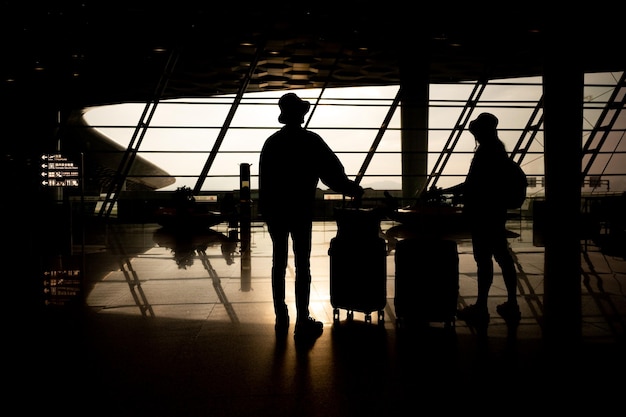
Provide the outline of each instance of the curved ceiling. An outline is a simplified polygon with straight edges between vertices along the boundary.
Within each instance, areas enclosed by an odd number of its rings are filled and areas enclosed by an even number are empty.
[[[264,7],[257,3],[247,8],[238,3],[233,5],[181,0],[164,4],[139,0],[118,2],[84,1],[80,2],[50,1],[35,5],[26,2],[9,0],[1,4],[2,25],[5,62],[2,66],[2,92],[24,95],[46,92],[49,99],[72,108],[92,105],[134,101],[143,102],[155,98],[200,97],[237,92],[243,86],[247,92],[294,89],[399,84],[401,72],[427,74],[431,83],[541,75],[546,40],[549,35],[555,52],[563,48],[578,48],[585,72],[624,70],[624,54],[620,49],[622,26],[607,21],[611,15],[596,19],[588,15],[583,25],[573,22],[563,25],[563,17],[546,26],[537,10],[498,16],[478,8],[442,14],[430,7],[428,13],[384,3],[370,8],[359,2],[342,2],[342,11],[318,6],[286,6],[273,2]],[[556,25],[575,29],[567,31]]]

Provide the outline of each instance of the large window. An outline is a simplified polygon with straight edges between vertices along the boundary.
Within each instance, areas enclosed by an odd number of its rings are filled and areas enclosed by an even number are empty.
[[[175,183],[161,190],[173,190],[182,186],[194,187],[212,152],[216,153],[207,175],[202,182],[202,191],[230,191],[238,189],[240,163],[250,164],[251,189],[258,187],[258,158],[264,139],[282,126],[277,120],[279,112],[277,104],[282,92],[246,94],[237,108],[227,130],[222,129],[234,102],[235,96],[219,96],[203,99],[182,99],[159,102],[138,151],[138,156],[154,163],[175,178]],[[476,103],[468,103],[476,83],[434,84],[430,86],[428,149],[429,173],[456,132],[459,117],[472,106],[470,120],[481,112],[492,112],[500,119],[499,133],[510,152],[522,141],[526,145],[521,163],[531,180],[529,195],[541,195],[543,191],[543,127],[540,122],[542,89],[540,76],[488,82]],[[342,160],[350,177],[356,177],[372,147],[397,93],[398,86],[315,90],[296,90],[297,95],[313,104],[306,121],[308,128],[319,133]],[[623,90],[613,104],[609,103],[616,88],[624,89],[621,73],[587,74],[585,78],[583,142],[594,156],[585,156],[582,168],[590,180],[585,182],[583,193],[622,192],[626,191],[626,114],[623,110]],[[380,190],[400,190],[402,182],[400,112],[397,108],[377,147],[361,181],[362,186]],[[86,109],[85,118],[88,123],[123,146],[127,146],[146,106],[140,103],[129,103]],[[470,132],[461,132],[437,181],[437,186],[445,187],[462,181],[467,171],[475,144]],[[608,134],[601,133],[602,129],[610,123]],[[604,111],[609,105],[613,107],[609,112]]]

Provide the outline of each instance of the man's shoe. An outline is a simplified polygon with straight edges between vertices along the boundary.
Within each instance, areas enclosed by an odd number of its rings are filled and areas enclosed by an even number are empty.
[[[479,307],[474,304],[468,306],[461,310],[458,310],[456,317],[461,320],[462,320],[471,325],[487,325],[490,320],[490,316],[488,310],[484,308]]]
[[[287,334],[289,326],[290,318],[289,320],[289,316],[285,311],[285,314],[281,314],[276,316],[275,326],[275,330],[276,334],[280,336],[285,335]]]
[[[323,323],[314,319],[311,317],[307,317],[306,319],[297,321],[295,327],[294,338],[300,338],[315,339],[320,337],[323,332]]]
[[[507,301],[501,304],[496,307],[497,313],[508,323],[518,323],[521,319],[521,313],[517,304]]]

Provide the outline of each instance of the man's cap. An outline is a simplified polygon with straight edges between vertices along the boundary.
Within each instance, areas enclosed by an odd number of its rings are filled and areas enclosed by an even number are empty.
[[[279,122],[284,123],[289,120],[295,119],[302,121],[304,115],[310,110],[310,103],[301,99],[294,93],[285,93],[279,100],[279,108],[281,109],[281,113],[279,116]]]

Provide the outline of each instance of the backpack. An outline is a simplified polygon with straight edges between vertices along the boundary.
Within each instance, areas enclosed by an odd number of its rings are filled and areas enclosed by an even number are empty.
[[[507,157],[506,170],[505,174],[507,187],[504,187],[504,196],[505,204],[507,209],[519,209],[526,199],[528,182],[525,173],[518,163]]]

